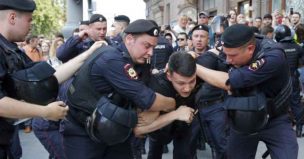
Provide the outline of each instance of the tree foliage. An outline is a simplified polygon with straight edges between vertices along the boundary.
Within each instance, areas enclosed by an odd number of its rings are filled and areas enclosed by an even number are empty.
[[[33,22],[32,33],[38,35],[43,34],[41,35],[50,36],[59,31],[61,28],[65,19],[64,7],[63,2],[65,0],[35,0],[37,7],[33,14]]]

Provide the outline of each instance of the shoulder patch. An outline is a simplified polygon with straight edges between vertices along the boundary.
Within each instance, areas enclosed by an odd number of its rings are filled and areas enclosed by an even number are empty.
[[[137,72],[136,72],[131,64],[126,64],[124,67],[125,72],[127,76],[131,79],[133,79],[137,80],[138,78]]]
[[[262,67],[265,63],[266,62],[264,58],[260,58],[262,59],[259,59],[249,65],[249,70],[255,71]]]

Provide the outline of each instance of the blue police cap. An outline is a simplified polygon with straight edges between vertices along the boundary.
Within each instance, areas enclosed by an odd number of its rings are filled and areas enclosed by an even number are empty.
[[[125,33],[130,34],[140,34],[145,33],[151,36],[153,36],[158,37],[159,33],[159,29],[157,25],[156,25],[152,22],[149,20],[141,19],[139,19],[129,24],[127,28],[124,31]]]
[[[201,25],[196,25],[195,28],[194,26],[190,32],[193,33],[193,31],[198,30],[203,30],[209,33],[209,29],[207,25],[199,24]]]
[[[114,18],[115,21],[120,21],[125,22],[129,24],[130,22],[130,20],[128,16],[124,15],[119,15],[115,17]]]
[[[87,20],[85,21],[80,21],[79,24],[82,25],[89,25],[91,23]]]
[[[107,20],[103,15],[99,14],[93,14],[90,19],[89,21],[89,25],[90,24],[97,22],[106,22]]]
[[[36,9],[36,5],[34,1],[32,0],[0,0],[0,10],[4,10],[11,9],[15,10],[28,12],[32,12]]]
[[[254,33],[252,29],[246,25],[242,24],[236,24],[227,28],[222,35],[222,40],[221,38],[224,47],[229,48],[236,48],[241,46],[245,44],[251,40],[254,36]]]

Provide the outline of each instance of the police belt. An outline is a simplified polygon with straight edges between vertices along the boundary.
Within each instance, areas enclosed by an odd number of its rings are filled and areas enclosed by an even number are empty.
[[[198,104],[198,107],[199,109],[208,107],[216,104],[223,103],[224,101],[223,97],[219,98],[213,99],[206,99],[208,100],[203,99],[202,98]]]

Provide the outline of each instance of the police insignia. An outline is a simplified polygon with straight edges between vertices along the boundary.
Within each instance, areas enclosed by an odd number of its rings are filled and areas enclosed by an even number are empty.
[[[249,69],[250,70],[255,71],[262,67],[265,63],[265,59],[261,58],[263,59],[260,59],[250,64]]]
[[[138,79],[137,73],[136,72],[132,66],[131,64],[126,64],[124,67],[124,69],[126,73],[130,79]]]

